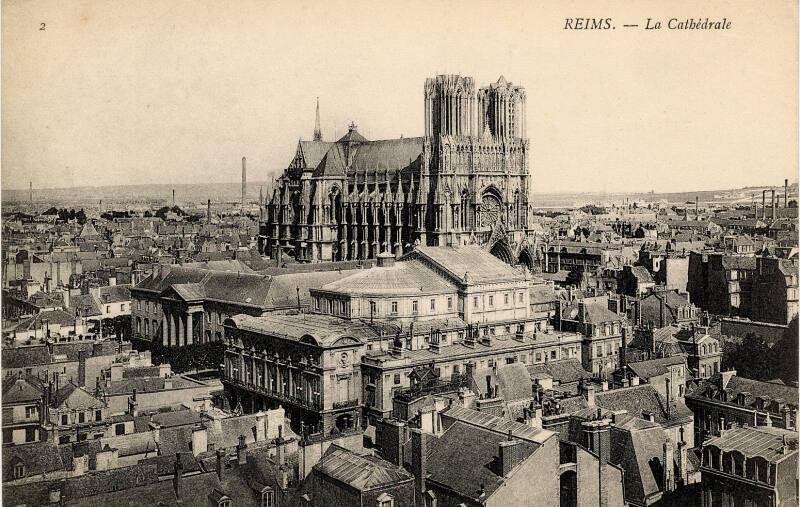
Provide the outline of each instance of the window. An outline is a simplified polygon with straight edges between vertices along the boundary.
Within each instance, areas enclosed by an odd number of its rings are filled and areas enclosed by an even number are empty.
[[[232,503],[230,499],[226,497],[227,498],[220,499],[218,503],[218,507],[231,507]]]
[[[413,314],[417,314],[418,312],[418,301],[416,300],[412,300],[412,312]]]
[[[101,421],[102,419],[102,411],[100,410],[96,410],[95,413],[95,421]]]
[[[537,362],[541,362],[542,358],[541,356],[541,352],[536,352],[535,357],[535,361]]]
[[[550,353],[550,357],[553,361],[554,360],[557,358],[557,352],[556,350],[552,350]]]
[[[271,488],[267,488],[262,494],[261,507],[274,507],[275,503],[275,499],[274,492]]]
[[[32,442],[36,441],[37,432],[37,428],[35,427],[27,427],[25,431],[25,442]]]
[[[489,306],[493,306],[493,297],[491,294],[488,298],[488,304]]]
[[[85,413],[83,412],[79,412],[78,417],[78,422],[80,423],[84,423],[85,421]]]
[[[395,385],[399,385],[400,383],[400,374],[398,373],[399,374],[394,374],[393,381]]]
[[[478,308],[478,297],[473,297],[473,308]]]
[[[106,305],[106,313],[110,313],[111,311],[111,307],[110,305]]]
[[[518,292],[518,301],[519,303],[523,303],[524,301],[524,293],[520,292],[519,294]]]
[[[397,314],[398,312],[398,302],[396,301],[392,301],[391,304],[391,313],[393,314]]]
[[[495,364],[495,363],[494,359],[489,359],[488,362],[488,366],[489,368],[493,368]]]
[[[29,406],[25,408],[25,417],[28,419],[38,417],[38,410],[37,406]]]
[[[25,465],[22,463],[17,463],[14,467],[14,478],[16,479],[20,479],[24,477],[25,475]]]
[[[121,303],[120,307],[121,311],[121,312],[125,312],[125,303]]]
[[[68,416],[67,414],[63,414],[61,417],[61,425],[67,425],[68,423]]]
[[[120,435],[124,435],[125,433],[125,425],[124,423],[120,423],[115,425],[115,435],[119,436]]]
[[[603,357],[603,349],[602,345],[597,345],[596,348],[596,357]]]
[[[434,299],[430,299],[430,309],[431,311],[435,311],[436,307],[436,300]]]
[[[509,294],[507,293],[505,294],[504,295],[504,304],[507,305],[509,304]]]
[[[381,495],[377,497],[376,502],[377,507],[394,507],[394,501],[392,496],[384,492]]]
[[[453,301],[452,297],[448,297],[447,300],[447,308],[448,310],[452,310],[453,308]]]
[[[377,313],[376,308],[376,302],[374,301],[370,301],[369,304],[370,311],[370,315]]]

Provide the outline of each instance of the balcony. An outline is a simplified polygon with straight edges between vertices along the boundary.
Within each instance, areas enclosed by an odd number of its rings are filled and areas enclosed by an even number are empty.
[[[319,402],[315,402],[309,401],[269,389],[265,387],[262,387],[223,375],[221,379],[223,383],[228,383],[255,393],[262,394],[283,402],[304,408],[308,410],[317,411],[321,410],[322,408]]]

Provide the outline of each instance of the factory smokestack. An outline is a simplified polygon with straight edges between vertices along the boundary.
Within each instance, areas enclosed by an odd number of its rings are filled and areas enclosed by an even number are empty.
[[[175,204],[175,190],[173,187],[172,192],[172,205],[174,208]]]
[[[772,220],[776,220],[776,198],[775,189],[771,190],[771,197],[772,203],[771,201],[772,207]]]
[[[209,198],[207,201],[207,223],[210,224],[211,222],[211,201]]]
[[[32,182],[33,181],[29,182],[29,200],[32,205],[33,202],[33,193]]]
[[[698,220],[699,220],[699,198],[697,195],[695,198],[695,219]]]
[[[246,157],[242,157],[242,186],[241,193],[242,191],[241,201],[241,205],[243,209],[245,205],[246,193]]]
[[[784,186],[784,207],[788,207],[788,179],[785,179]]]

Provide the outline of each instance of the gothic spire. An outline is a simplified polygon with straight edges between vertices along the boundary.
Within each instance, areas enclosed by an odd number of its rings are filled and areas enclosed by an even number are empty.
[[[317,96],[316,111],[315,126],[313,138],[314,141],[322,141],[322,135],[320,123],[319,100]]]

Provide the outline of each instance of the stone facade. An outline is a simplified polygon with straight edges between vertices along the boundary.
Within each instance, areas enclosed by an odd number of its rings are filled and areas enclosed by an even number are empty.
[[[314,141],[299,141],[294,159],[281,177],[269,203],[260,238],[261,252],[274,258],[286,254],[305,261],[355,260],[373,258],[384,251],[399,255],[417,243],[432,246],[445,245],[486,244],[506,262],[529,261],[535,257],[527,249],[526,231],[529,212],[528,198],[532,185],[529,164],[530,145],[526,135],[526,91],[502,78],[486,87],[476,88],[473,78],[454,75],[441,75],[426,80],[424,87],[425,137],[368,141],[352,123],[347,134],[335,142],[324,142],[320,130],[315,131]]]

